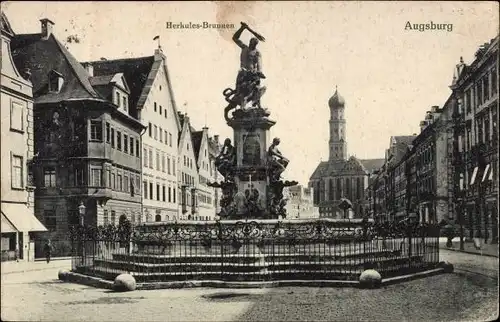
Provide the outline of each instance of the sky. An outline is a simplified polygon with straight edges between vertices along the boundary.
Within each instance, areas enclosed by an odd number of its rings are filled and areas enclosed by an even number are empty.
[[[263,57],[263,68],[267,90],[261,102],[277,123],[271,130],[271,136],[281,138],[280,150],[291,161],[283,176],[288,180],[296,180],[305,185],[319,162],[328,160],[329,111],[328,100],[337,88],[346,101],[345,117],[348,154],[362,159],[383,157],[391,136],[418,133],[420,122],[432,105],[442,106],[449,96],[454,67],[462,55],[466,64],[472,62],[479,45],[488,42],[498,34],[498,3],[492,2],[285,2],[68,2],[2,2],[2,8],[16,33],[40,33],[40,19],[48,18],[55,23],[54,33],[61,42],[74,33],[81,42],[68,44],[70,52],[80,61],[151,56],[159,43],[153,39],[157,34],[166,57],[177,106],[181,112],[188,113],[194,127],[200,129],[207,124],[210,133],[232,138],[232,130],[224,121],[223,110],[226,105],[222,92],[226,88],[233,87],[239,66],[239,49],[230,39],[236,30],[194,29],[166,29],[166,22],[180,23],[233,23],[237,29],[243,20],[267,39],[258,45]],[[406,24],[427,24],[452,24],[452,31],[434,30],[419,31],[405,29]],[[250,34],[244,32],[242,39],[247,42]]]

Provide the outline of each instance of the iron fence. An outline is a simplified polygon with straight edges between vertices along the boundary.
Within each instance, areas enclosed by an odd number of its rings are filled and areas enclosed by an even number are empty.
[[[261,220],[166,223],[149,223],[127,229],[112,226],[102,227],[80,227],[72,232],[73,258],[72,267],[74,271],[111,280],[120,273],[130,273],[140,282],[195,280],[221,280],[254,281],[303,279],[326,280],[357,280],[364,269],[375,268],[384,278],[434,268],[439,263],[439,225],[377,224],[368,221],[316,219],[296,221]]]

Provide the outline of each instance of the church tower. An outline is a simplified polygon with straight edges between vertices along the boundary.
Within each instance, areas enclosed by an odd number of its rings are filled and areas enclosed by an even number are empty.
[[[344,117],[345,102],[338,92],[336,87],[335,92],[328,102],[330,110],[330,118],[329,123],[330,127],[329,150],[329,160],[346,160],[347,158],[346,126],[346,121]]]

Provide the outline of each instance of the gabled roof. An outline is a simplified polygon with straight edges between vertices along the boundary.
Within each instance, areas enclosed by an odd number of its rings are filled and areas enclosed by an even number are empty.
[[[311,176],[309,180],[320,179],[326,177],[344,176],[351,175],[360,175],[365,173],[363,166],[357,158],[352,157],[347,160],[334,160],[324,161],[319,164]]]
[[[101,76],[95,76],[90,78],[90,82],[92,86],[96,86],[107,85],[110,83],[114,76],[115,75],[105,75]]]
[[[52,35],[47,39],[43,40],[41,34],[21,34],[14,37],[11,42],[12,54],[15,63],[18,70],[30,69],[35,103],[55,103],[67,100],[79,100],[92,99],[102,100],[102,97],[95,91],[90,82],[90,76],[71,53]],[[48,78],[49,74],[52,70],[61,74],[64,80],[63,86],[59,92],[48,92]]]
[[[133,58],[127,59],[105,60],[86,62],[82,64],[90,64],[93,66],[94,76],[105,76],[114,75],[119,73],[123,73],[130,90],[129,103],[132,107],[142,108],[144,101],[139,107],[138,104],[139,100],[142,95],[154,62],[154,56],[149,56],[145,57]]]
[[[412,135],[408,136],[395,136],[391,138],[391,141],[394,142],[394,153],[390,162],[391,165],[395,165],[399,164],[404,157],[410,147],[417,136],[418,135]]]
[[[167,85],[174,113],[177,114],[177,108],[175,102],[171,81],[166,61],[163,63],[165,56],[161,53],[157,53],[163,58],[155,60],[155,56],[150,56],[134,58],[107,60],[103,60],[87,62],[81,64],[92,64],[95,76],[123,73],[130,90],[129,105],[134,108],[129,110],[135,114],[138,110],[143,108],[157,74],[161,67],[163,66],[167,81]],[[175,115],[176,121],[180,131],[182,130],[182,126],[177,115]],[[131,116],[137,117],[136,114]]]
[[[192,143],[195,156],[196,160],[196,163],[198,163],[199,156],[201,145],[201,144],[203,137],[204,131],[192,131],[191,133]],[[195,129],[191,127],[192,130],[194,130]]]
[[[14,36],[15,34],[11,26],[9,21],[8,21],[7,17],[3,11],[2,10],[0,19],[1,21],[1,29],[2,33],[7,33],[10,37]]]
[[[380,169],[383,165],[385,161],[385,159],[362,159],[360,160],[359,160],[367,172],[371,173],[376,170]]]

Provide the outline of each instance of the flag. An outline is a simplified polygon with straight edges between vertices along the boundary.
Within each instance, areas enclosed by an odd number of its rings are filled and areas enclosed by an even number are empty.
[[[161,37],[158,35],[154,37],[153,40],[157,40]]]

